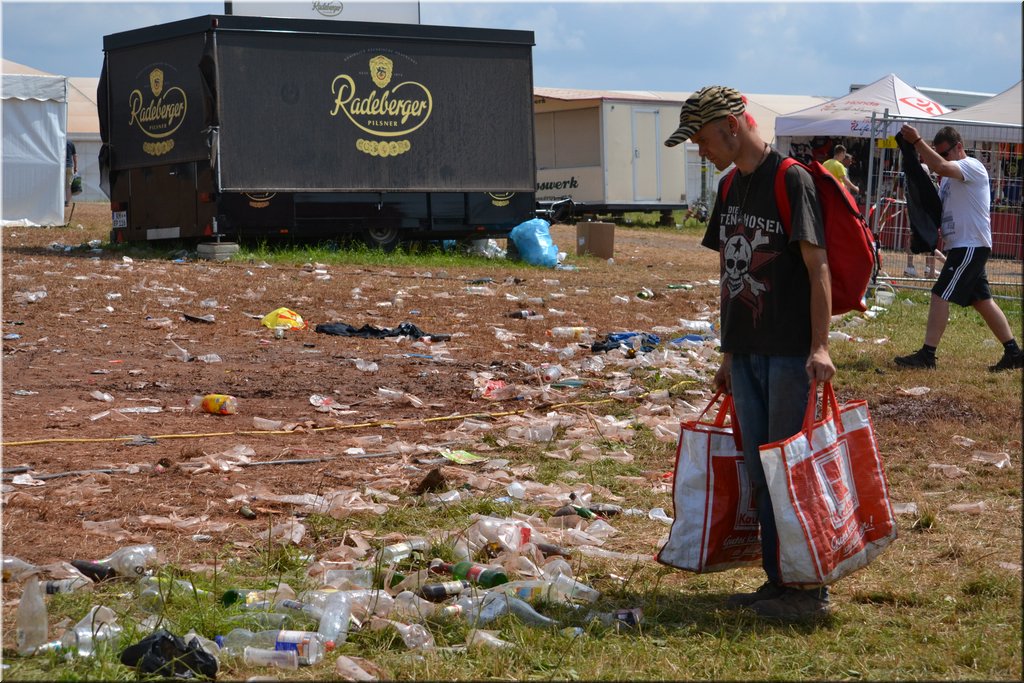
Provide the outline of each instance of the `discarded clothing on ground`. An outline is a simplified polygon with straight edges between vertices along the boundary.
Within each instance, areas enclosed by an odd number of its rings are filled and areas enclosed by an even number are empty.
[[[451,334],[429,334],[421,330],[415,325],[404,321],[394,328],[380,328],[367,324],[358,329],[346,323],[323,323],[316,325],[315,332],[340,336],[347,336],[367,338],[379,338],[405,336],[416,338],[429,337],[435,341],[441,341],[450,340]]]
[[[594,353],[610,351],[620,347],[633,348],[632,338],[639,337],[640,345],[639,350],[646,353],[652,352],[660,342],[660,337],[654,334],[637,332],[618,332],[614,333],[610,333],[604,338],[593,343],[590,350]]]
[[[164,677],[183,678],[201,678],[214,679],[219,666],[216,658],[201,647],[198,640],[194,638],[187,644],[182,638],[162,629],[156,631],[122,651],[119,659],[124,665],[135,668],[141,673],[154,674]]]

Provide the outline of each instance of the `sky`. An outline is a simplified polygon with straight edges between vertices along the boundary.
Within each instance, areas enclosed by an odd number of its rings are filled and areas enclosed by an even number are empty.
[[[836,96],[848,93],[851,84],[868,84],[892,72],[912,86],[990,93],[1002,92],[1022,78],[1022,5],[1017,2],[762,2],[572,2],[529,0],[512,3],[422,1],[420,7],[422,24],[529,30],[535,32],[534,86],[610,90],[692,91],[709,84],[724,84],[749,93]],[[3,57],[53,74],[99,77],[102,64],[102,39],[105,34],[206,14],[223,14],[224,2],[3,2],[0,6]]]

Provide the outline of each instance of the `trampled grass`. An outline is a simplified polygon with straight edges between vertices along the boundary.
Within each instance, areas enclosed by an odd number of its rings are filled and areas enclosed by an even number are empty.
[[[275,675],[292,680],[334,680],[337,654],[366,657],[395,679],[458,680],[1021,680],[1021,372],[991,375],[986,369],[1002,352],[973,310],[954,307],[935,371],[898,371],[891,359],[920,347],[927,310],[927,293],[900,291],[897,301],[870,321],[837,323],[833,328],[862,339],[832,343],[840,401],[867,399],[875,422],[893,503],[917,503],[918,514],[899,516],[899,538],[868,567],[834,585],[834,616],[815,625],[774,625],[722,607],[728,593],[756,588],[764,575],[754,568],[698,576],[648,563],[573,559],[578,578],[602,592],[595,611],[640,607],[644,617],[638,629],[614,628],[588,619],[588,608],[538,604],[538,610],[559,620],[563,627],[581,626],[582,636],[529,627],[508,616],[488,626],[515,648],[458,651],[470,628],[464,621],[428,621],[439,651],[409,652],[394,631],[356,630],[322,665],[277,673],[224,660],[219,680]],[[171,562],[160,573],[189,579],[216,597],[229,587],[269,588],[284,580],[297,590],[316,585],[305,578],[306,553],[319,554],[337,546],[349,530],[420,535],[435,529],[454,531],[467,527],[474,512],[502,516],[543,510],[482,498],[445,506],[431,506],[411,496],[381,516],[339,520],[316,514],[305,519],[314,543],[302,549],[211,547],[208,562],[218,567],[214,575],[194,575]],[[149,615],[139,610],[132,583],[110,583],[88,592],[48,597],[51,626],[65,619],[76,622],[92,603],[111,606],[126,629],[117,647],[103,647],[95,657],[66,660],[58,655],[23,658],[5,655],[6,680],[134,680],[137,675],[117,662],[117,653],[143,635],[137,625]],[[549,484],[572,472],[625,498],[624,507],[663,507],[672,515],[671,495],[635,481],[664,471],[675,449],[640,426],[628,448],[635,461],[567,462],[546,457],[543,444],[517,448],[514,463],[537,467],[531,478]],[[168,629],[180,635],[193,628],[209,637],[239,625],[258,628],[240,609],[187,593],[173,593],[159,613]],[[643,517],[617,516],[608,521],[622,532],[608,546],[624,553],[652,554],[669,528]],[[447,265],[446,256],[413,254],[408,266],[484,269],[487,259]],[[970,461],[974,450],[1009,452],[1012,466],[1001,470]],[[596,414],[631,415],[634,404],[610,402],[589,407]],[[334,251],[307,251],[280,258],[333,264]],[[651,374],[643,380],[648,389],[669,389],[682,379]],[[1015,330],[1022,330],[1020,301],[1000,301]],[[933,464],[957,464],[969,473],[954,480],[929,467]],[[979,514],[951,512],[950,504],[985,502]],[[352,263],[387,265],[402,257],[393,254],[376,263],[354,255]],[[431,555],[452,558],[450,545],[439,540]],[[976,440],[974,448],[956,445],[953,435]],[[269,252],[252,251],[245,258],[269,259]],[[925,386],[929,392],[915,397],[904,391]]]

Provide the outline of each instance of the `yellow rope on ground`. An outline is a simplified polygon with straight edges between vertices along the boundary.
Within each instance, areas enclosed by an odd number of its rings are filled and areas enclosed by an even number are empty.
[[[337,425],[300,431],[278,430],[218,432],[211,433],[147,435],[150,439],[172,439],[205,438],[238,435],[256,435],[289,434],[342,430],[401,424],[409,424],[448,421],[473,417],[488,417],[492,418],[523,414],[533,409],[526,408],[517,411],[485,412],[410,419],[394,421],[376,421],[345,425]],[[0,443],[1,448],[20,446],[61,443],[107,443],[133,440],[135,436],[95,438],[58,438],[5,442]],[[584,405],[594,405],[618,400],[613,398],[599,399],[601,400],[568,402],[547,406],[551,408],[560,408]],[[647,394],[641,394],[639,398]]]

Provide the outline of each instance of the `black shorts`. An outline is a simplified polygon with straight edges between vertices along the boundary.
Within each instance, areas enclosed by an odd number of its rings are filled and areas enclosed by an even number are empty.
[[[932,289],[932,293],[947,301],[966,307],[977,301],[991,298],[987,276],[985,268],[991,249],[986,247],[962,247],[949,250],[945,263]]]

